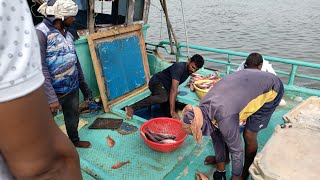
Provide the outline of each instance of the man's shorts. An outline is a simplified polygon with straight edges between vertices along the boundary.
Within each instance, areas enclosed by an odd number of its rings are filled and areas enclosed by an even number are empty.
[[[282,85],[276,97],[273,101],[266,103],[256,112],[249,117],[248,118],[246,123],[245,128],[249,129],[250,131],[257,132],[267,127],[272,115],[276,108],[279,104],[281,100],[284,93],[284,90]]]

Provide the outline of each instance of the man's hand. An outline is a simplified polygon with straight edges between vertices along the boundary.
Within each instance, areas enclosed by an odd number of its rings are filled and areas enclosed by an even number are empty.
[[[49,105],[50,110],[53,115],[55,116],[57,114],[58,110],[61,110],[61,106],[59,102],[60,101],[55,101],[57,102],[54,102],[50,104]]]
[[[82,179],[81,175],[79,157],[77,152],[74,146],[65,134],[64,135],[55,122],[48,107],[47,96],[42,88],[38,88],[37,90],[22,97],[4,103],[0,103],[0,110],[1,118],[6,119],[10,119],[10,121],[3,121],[0,127],[0,149],[1,155],[5,158],[5,162],[8,166],[15,179],[65,179],[78,180]],[[28,124],[27,126],[23,123],[27,118]],[[1,175],[0,174],[0,179],[3,179]]]
[[[174,111],[170,113],[173,119],[175,119],[179,120],[180,118],[180,116]]]

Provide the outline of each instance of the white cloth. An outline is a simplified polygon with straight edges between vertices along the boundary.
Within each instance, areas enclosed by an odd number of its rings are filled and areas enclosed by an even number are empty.
[[[39,44],[32,20],[31,14],[28,6],[25,0],[0,0],[0,53],[0,103],[24,96],[30,93],[41,86],[45,80],[41,69],[41,62]]]
[[[30,10],[25,0],[0,0],[0,78],[0,103],[8,101],[27,95],[41,86],[44,81],[44,77],[42,73],[41,66],[40,51],[37,38],[31,16]],[[0,153],[0,180],[9,180],[13,179],[3,159]]]
[[[274,69],[272,68],[272,64],[269,63],[269,61],[263,59],[263,63],[262,68],[261,70],[267,72],[269,72],[275,75],[276,75],[276,73]],[[245,61],[243,61],[239,66],[237,69],[237,71],[245,69],[244,67]]]
[[[54,4],[53,6],[48,6],[46,1],[39,7],[37,11],[45,16],[50,15],[56,16],[54,17],[57,18],[64,20],[64,17],[75,16],[77,15],[78,11],[78,7],[76,3],[71,0],[57,0]]]

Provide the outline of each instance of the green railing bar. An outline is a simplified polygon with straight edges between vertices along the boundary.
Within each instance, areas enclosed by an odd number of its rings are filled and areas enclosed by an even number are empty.
[[[315,68],[320,68],[320,64],[313,63],[301,61],[280,58],[268,56],[264,56],[263,55],[264,59],[275,62],[286,63],[301,66]],[[223,53],[231,55],[246,57],[250,54],[246,53],[244,53],[227,50],[224,50],[199,46],[190,45],[189,47],[195,49],[200,50],[211,51],[219,53]],[[186,47],[186,45],[184,44],[180,44],[180,47]]]
[[[302,66],[307,67],[316,68],[320,69],[320,64],[306,62],[288,59],[279,58],[268,56],[264,56],[264,59],[274,62],[284,63],[287,64],[291,64],[292,66],[291,73],[286,72],[277,70],[275,73],[289,76],[289,80],[288,84],[289,86],[294,85],[294,81],[295,77],[296,77],[313,80],[320,81],[320,77],[309,76],[307,75],[302,75],[296,74],[297,68],[298,66]],[[221,60],[206,58],[205,59],[206,61],[226,65],[226,73],[229,74],[230,72],[234,72],[237,70],[231,69],[231,65],[236,67],[240,65],[237,63],[232,63],[231,61],[233,56],[247,57],[250,54],[246,53],[245,53],[227,50],[212,48],[202,46],[190,45],[190,49],[200,50],[205,51],[218,53],[223,54],[227,54],[228,56],[228,62]],[[165,49],[169,55],[170,54],[164,45],[169,45],[169,42],[165,41],[162,41],[158,44],[147,43],[147,44],[159,47],[165,48]],[[178,45],[178,49],[181,57],[187,57],[187,55],[182,53],[181,52],[181,48],[184,47],[182,48],[188,47],[183,43]]]
[[[294,60],[290,59],[286,59],[269,56],[263,56],[265,59],[270,61],[284,63],[290,64],[307,67],[318,68],[320,69],[320,64],[313,63],[301,61]],[[246,57],[250,54],[246,53],[238,52],[229,50],[225,50],[221,49],[212,48],[201,46],[193,45],[189,45],[189,48],[193,49],[206,51],[219,53],[224,54],[228,54],[236,56]],[[163,41],[162,41],[158,44],[161,45],[169,45],[169,42]],[[183,47],[187,47],[187,45],[183,43],[182,43],[178,45],[179,48]]]
[[[313,80],[320,81],[320,78],[319,77],[315,77],[304,75],[297,75],[297,73],[295,77],[303,78]]]
[[[159,45],[161,44],[152,43],[148,43],[150,42],[146,43],[146,45],[149,45],[157,47],[164,47]]]
[[[228,65],[228,64],[232,66],[238,67],[241,64],[235,63],[229,63],[222,60],[211,59],[209,58],[205,58],[204,57],[205,61],[221,64]],[[296,74],[295,77],[308,79],[313,80],[320,81],[320,77],[316,77],[305,75]],[[277,75],[278,74],[290,76],[290,73],[284,71],[276,70]],[[231,68],[230,67],[230,72],[236,72],[236,70]],[[188,57],[184,54],[182,54],[181,57]]]
[[[161,48],[165,49],[165,50],[167,54],[171,54],[171,50],[168,50],[168,48],[162,45],[157,44],[153,43],[146,43],[146,45],[148,45],[156,47],[156,48],[152,49],[146,48],[148,50],[155,50],[157,47],[161,47]]]
[[[290,76],[290,73],[283,71],[278,71],[277,69],[276,73],[278,74]]]
[[[289,80],[288,83],[289,86],[294,84],[294,80],[297,69],[298,66],[296,65],[292,65],[292,67]]]
[[[304,94],[309,94],[315,96],[320,96],[320,92],[319,89],[308,88],[292,85],[288,86],[290,85],[288,85],[284,84],[284,86],[286,90],[300,92]]]
[[[296,74],[295,77],[307,79],[313,80],[320,81],[320,77],[316,77],[305,75]],[[288,75],[289,77],[290,73],[282,71],[277,70],[276,72],[277,74]]]

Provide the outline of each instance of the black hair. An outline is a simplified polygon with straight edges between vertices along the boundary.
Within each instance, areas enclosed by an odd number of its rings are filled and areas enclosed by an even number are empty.
[[[251,53],[247,58],[245,64],[245,68],[250,68],[257,67],[261,64],[263,63],[263,57],[258,53]]]
[[[190,62],[194,62],[195,64],[199,69],[202,68],[203,64],[204,66],[204,60],[202,56],[198,54],[196,54],[192,56],[190,60]]]

